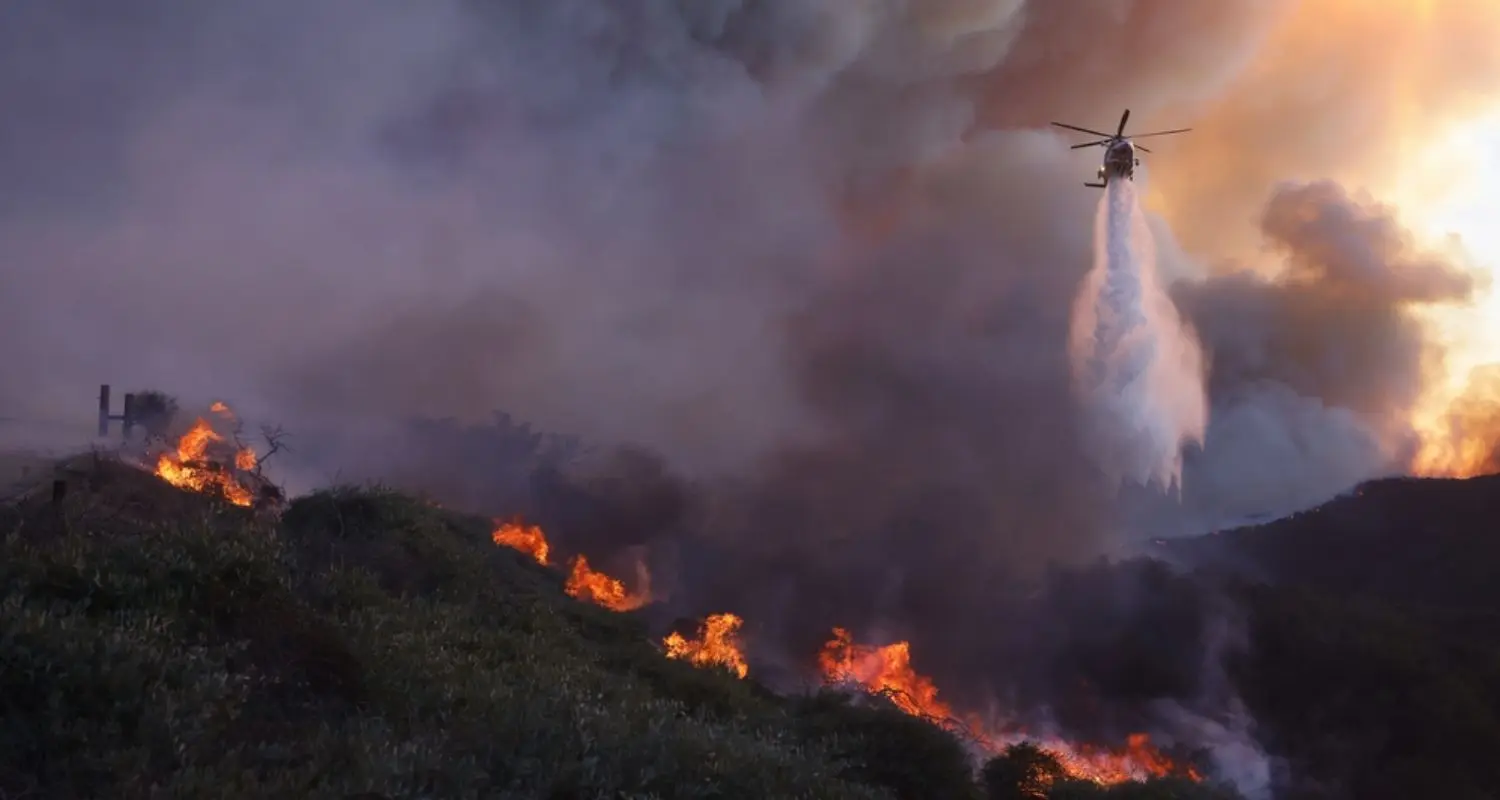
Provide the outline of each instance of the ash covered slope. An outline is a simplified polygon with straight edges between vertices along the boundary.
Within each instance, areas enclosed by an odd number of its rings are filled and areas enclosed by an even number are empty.
[[[1323,505],[1272,522],[1163,543],[1159,549],[1169,557],[1199,567],[1223,568],[1268,581],[1299,585],[1338,594],[1377,598],[1393,603],[1500,612],[1500,481],[1500,474],[1464,480],[1397,478],[1369,482]]]

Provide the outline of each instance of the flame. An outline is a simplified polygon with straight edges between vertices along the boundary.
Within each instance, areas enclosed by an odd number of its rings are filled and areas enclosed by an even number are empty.
[[[1114,750],[1087,745],[1073,745],[1052,741],[1044,742],[1040,746],[1053,754],[1071,776],[1106,785],[1142,780],[1146,778],[1179,775],[1198,781],[1202,780],[1201,773],[1189,766],[1179,765],[1164,755],[1152,745],[1149,735],[1144,733],[1133,733],[1128,736],[1126,745],[1123,749]]]
[[[216,400],[210,407],[210,411],[230,418],[234,417],[233,413],[225,403]]]
[[[664,640],[667,658],[684,659],[696,666],[718,666],[730,668],[742,679],[748,675],[748,666],[741,649],[738,633],[743,621],[739,616],[731,613],[709,615],[700,627],[697,638],[690,640],[673,631]]]
[[[649,602],[649,590],[634,594],[628,592],[621,581],[591,568],[585,556],[579,554],[574,560],[564,588],[567,594],[578,599],[590,601],[614,611],[628,611],[640,608]],[[644,567],[638,565],[644,578]]]
[[[880,647],[855,644],[850,633],[842,628],[834,627],[832,637],[819,655],[819,664],[827,681],[831,683],[854,683],[873,693],[885,694],[906,713],[945,722],[954,718],[951,707],[937,699],[938,690],[930,679],[917,673],[910,664],[910,645],[904,641]]]
[[[643,563],[637,563],[638,581],[642,591],[634,593],[628,591],[620,580],[593,569],[582,554],[573,559],[564,591],[574,598],[591,602],[615,611],[636,610],[650,601],[650,577]],[[495,544],[512,548],[528,555],[544,566],[550,566],[550,545],[540,526],[528,526],[519,521],[505,522],[497,520],[491,536]]]
[[[510,547],[528,555],[542,565],[549,565],[550,546],[540,526],[527,526],[519,522],[497,522],[491,537],[496,545]]]
[[[882,646],[856,644],[848,630],[836,627],[817,660],[826,682],[833,684],[854,684],[866,691],[884,695],[905,713],[930,719],[940,725],[968,736],[983,750],[998,754],[1011,744],[1029,740],[1056,757],[1070,777],[1107,785],[1176,774],[1200,781],[1202,776],[1190,766],[1177,764],[1155,748],[1146,733],[1130,734],[1123,749],[1110,749],[1086,745],[1076,745],[1051,737],[1034,737],[1021,733],[991,733],[978,717],[956,718],[950,705],[938,698],[938,689],[932,680],[913,669],[909,642],[902,641]]]
[[[1475,280],[1474,294],[1467,304],[1413,308],[1437,354],[1410,422],[1421,442],[1408,467],[1418,477],[1463,478],[1500,471],[1500,345],[1500,238],[1491,218],[1497,197],[1494,186],[1500,177],[1500,159],[1492,145],[1500,131],[1500,104],[1491,100],[1434,130],[1432,136],[1404,152],[1388,193],[1415,239],[1426,249],[1465,269]]]
[[[1500,364],[1476,368],[1470,373],[1466,389],[1450,402],[1443,413],[1418,425],[1422,442],[1410,465],[1412,474],[1423,477],[1465,478],[1500,472]]]
[[[215,444],[225,444],[225,438],[214,430],[207,420],[200,417],[190,429],[179,439],[174,452],[165,452],[159,456],[155,469],[156,475],[174,486],[192,491],[218,493],[236,505],[249,507],[253,504],[253,493],[237,480],[230,468],[247,471],[255,468],[256,456],[249,448],[237,449],[231,458],[220,460],[213,458],[209,451]],[[224,404],[215,403],[216,409]]]
[[[1146,733],[1130,734],[1124,747],[1113,749],[1068,743],[1054,738],[1038,738],[1019,733],[993,734],[974,714],[959,720],[950,705],[939,698],[935,683],[912,667],[910,643],[902,641],[880,647],[856,643],[848,630],[836,627],[817,659],[825,681],[831,684],[853,684],[868,692],[882,694],[903,711],[965,735],[985,751],[998,754],[1011,744],[1030,740],[1056,757],[1069,776],[1106,785],[1169,775],[1180,775],[1201,781],[1199,773],[1190,767],[1177,764],[1157,750]],[[662,639],[666,657],[702,666],[726,667],[743,679],[750,672],[738,633],[744,621],[737,614],[709,614],[692,640],[674,632]],[[564,591],[569,595],[617,611],[635,610],[650,601],[649,575],[638,561],[640,591],[631,593],[620,580],[593,569],[583,554],[573,558]],[[541,527],[517,521],[496,521],[492,536],[494,543],[521,551],[543,565],[549,565],[550,545]]]

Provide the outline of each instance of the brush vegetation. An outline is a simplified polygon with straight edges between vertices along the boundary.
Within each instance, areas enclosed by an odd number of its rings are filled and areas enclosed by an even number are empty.
[[[1061,781],[1037,789],[1037,772],[1048,764],[1023,748],[975,770],[961,742],[940,729],[888,707],[829,693],[787,698],[725,672],[699,669],[663,657],[640,619],[575,601],[563,594],[560,576],[491,541],[489,524],[380,487],[336,489],[298,498],[276,519],[172,488],[139,471],[101,458],[71,469],[68,494],[58,506],[45,491],[0,507],[0,580],[0,797],[599,798],[1180,798],[1225,796],[1216,789],[1165,781],[1111,788]]]

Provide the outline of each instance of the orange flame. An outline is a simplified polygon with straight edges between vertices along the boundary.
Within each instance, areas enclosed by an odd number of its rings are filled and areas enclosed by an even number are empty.
[[[1177,774],[1195,781],[1203,780],[1201,774],[1190,766],[1178,764],[1158,751],[1151,743],[1149,735],[1144,733],[1132,733],[1127,738],[1127,744],[1123,749],[1113,750],[1086,745],[1073,746],[1054,742],[1047,742],[1040,745],[1054,754],[1067,772],[1075,777],[1107,785]]]
[[[719,666],[732,670],[742,679],[748,675],[748,666],[741,649],[738,633],[743,621],[739,616],[731,613],[709,615],[700,627],[697,638],[690,640],[673,631],[664,640],[667,658],[684,659],[696,666]]]
[[[1443,414],[1423,431],[1421,445],[1410,466],[1412,474],[1423,477],[1464,478],[1500,472],[1500,365],[1492,365],[1471,371],[1466,389],[1452,401]]]
[[[591,568],[585,556],[579,555],[572,562],[570,572],[565,584],[565,592],[574,598],[591,602],[615,611],[630,611],[641,607],[650,601],[649,577],[644,564],[637,563],[638,580],[642,590],[637,593],[629,593],[621,581]],[[528,526],[518,521],[510,522],[496,521],[496,526],[492,533],[492,539],[496,545],[509,547],[526,554],[545,567],[550,565],[550,545],[540,526]]]
[[[249,448],[238,449],[231,458],[216,460],[209,454],[212,445],[225,443],[224,437],[216,432],[204,418],[198,418],[195,423],[178,441],[175,451],[160,454],[156,465],[155,474],[174,486],[192,491],[218,493],[236,505],[249,507],[253,502],[253,494],[237,480],[230,468],[247,471],[255,468],[256,456]]]
[[[873,693],[885,694],[896,705],[908,714],[930,718],[940,722],[953,719],[952,708],[937,699],[938,690],[930,679],[917,673],[910,664],[910,645],[904,641],[881,647],[855,644],[847,630],[835,626],[832,639],[826,643],[818,659],[826,681],[833,683],[854,683]]]
[[[1002,752],[1006,746],[1028,739],[1053,754],[1071,777],[1107,785],[1170,775],[1179,775],[1201,781],[1199,773],[1190,767],[1177,764],[1154,748],[1147,733],[1130,734],[1125,749],[1113,750],[1084,745],[1076,746],[1054,738],[1035,738],[1022,733],[999,735],[988,732],[976,716],[957,720],[950,705],[938,698],[938,690],[933,681],[912,668],[909,642],[902,641],[883,646],[856,644],[848,630],[836,627],[817,659],[825,681],[831,684],[856,684],[865,691],[884,695],[905,713],[927,718],[944,727],[955,729],[973,739],[983,749],[992,753]]]
[[[498,522],[492,534],[492,539],[496,545],[510,547],[528,555],[544,566],[549,564],[550,547],[540,526],[527,526],[519,522]]]
[[[649,590],[630,594],[621,581],[591,568],[585,556],[579,554],[574,560],[564,588],[567,594],[578,599],[590,601],[614,611],[628,611],[640,608],[649,602]],[[644,567],[640,566],[643,582],[650,576],[645,575]]]

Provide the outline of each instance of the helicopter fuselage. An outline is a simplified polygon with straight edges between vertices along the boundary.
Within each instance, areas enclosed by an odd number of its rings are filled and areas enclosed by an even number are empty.
[[[1133,144],[1127,139],[1118,139],[1110,143],[1106,151],[1103,163],[1098,172],[1098,177],[1102,182],[1118,178],[1133,179],[1134,168],[1138,163]]]

